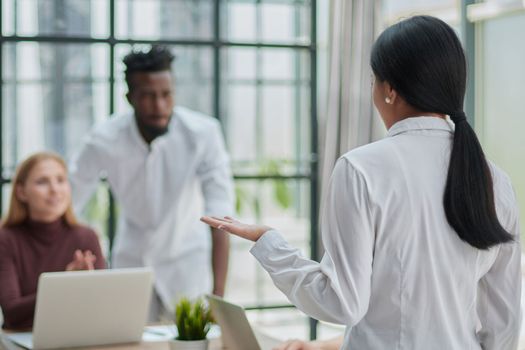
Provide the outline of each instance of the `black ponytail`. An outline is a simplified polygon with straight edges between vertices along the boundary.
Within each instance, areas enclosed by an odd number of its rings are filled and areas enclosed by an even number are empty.
[[[494,245],[512,240],[512,236],[502,227],[497,218],[494,197],[492,176],[480,144],[473,130],[466,120],[463,112],[450,114],[455,124],[455,130],[450,162],[444,196],[444,204],[447,220],[456,231],[460,238],[479,249],[486,249]]]
[[[443,200],[445,213],[448,221],[462,240],[479,249],[487,249],[492,246],[512,240],[512,236],[502,227],[497,217],[494,197],[492,175],[481,146],[462,109],[466,84],[466,59],[460,43],[453,29],[441,20],[428,16],[416,16],[400,22],[386,29],[379,37],[373,47],[371,57],[371,67],[379,81],[386,81],[412,106],[423,111],[447,114],[455,124],[453,144]]]

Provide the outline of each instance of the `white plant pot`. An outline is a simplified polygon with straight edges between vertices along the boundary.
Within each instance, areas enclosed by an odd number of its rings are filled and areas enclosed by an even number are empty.
[[[194,340],[190,341],[184,340],[175,340],[175,339],[169,341],[170,350],[207,350],[208,348],[209,343],[208,339],[200,340]]]

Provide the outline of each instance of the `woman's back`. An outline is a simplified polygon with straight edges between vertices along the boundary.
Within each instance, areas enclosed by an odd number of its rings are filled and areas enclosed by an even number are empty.
[[[350,152],[343,157],[362,177],[366,186],[371,219],[375,228],[369,306],[364,316],[347,334],[346,344],[352,349],[481,349],[476,330],[483,326],[489,328],[504,340],[507,332],[515,333],[515,329],[506,329],[506,324],[516,324],[511,321],[519,315],[519,308],[504,316],[488,312],[486,297],[497,298],[503,303],[519,302],[519,295],[515,295],[516,287],[506,288],[506,284],[521,285],[520,266],[520,247],[518,241],[496,246],[488,250],[480,250],[461,240],[447,220],[443,206],[443,200],[454,127],[444,119],[429,117],[416,117],[400,121],[391,128],[386,139]],[[493,167],[496,205],[500,222],[511,234],[517,234],[517,210],[511,185],[504,173]],[[488,278],[500,278],[502,281],[492,281],[489,287],[484,280]],[[506,262],[494,264],[497,258]],[[349,231],[348,234],[364,234]],[[350,256],[348,264],[353,263]]]
[[[293,304],[311,317],[348,326],[343,349],[378,349],[515,350],[518,342],[521,284],[518,215],[513,191],[506,175],[487,162],[481,145],[463,110],[466,82],[466,57],[454,29],[441,20],[430,16],[415,16],[394,24],[381,33],[373,45],[370,63],[374,74],[373,100],[391,137],[346,153],[336,164],[325,196],[321,217],[322,235],[325,252],[320,263],[307,259],[289,245],[277,231],[261,225],[246,225],[230,219],[203,218],[205,222],[256,242],[251,251]]]

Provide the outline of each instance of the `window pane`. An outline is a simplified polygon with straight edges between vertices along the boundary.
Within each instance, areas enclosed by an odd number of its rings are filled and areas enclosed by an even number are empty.
[[[257,25],[257,15],[256,10],[257,6],[255,2],[227,1],[225,18],[226,28],[226,35],[229,40],[236,41],[257,41],[257,33],[256,29]]]
[[[279,3],[263,3],[260,5],[261,17],[261,25],[260,40],[264,42],[292,42],[309,43],[310,17],[310,3],[306,1],[302,3],[287,2]]]
[[[263,223],[279,229],[292,245],[302,250],[305,255],[309,256],[309,233],[310,227],[309,212],[310,208],[309,181],[303,180],[286,180],[277,181],[273,180],[257,181],[238,180],[236,183],[237,209],[241,221]],[[286,297],[276,288],[266,272],[262,269],[249,252],[251,243],[240,238],[232,237],[231,242],[230,269],[228,277],[228,285],[237,287],[227,289],[227,298],[246,305],[281,303],[288,303]]]
[[[224,59],[224,67],[227,71],[226,76],[229,82],[233,80],[240,80],[245,79],[253,82],[256,78],[257,60],[257,50],[252,48],[231,48],[224,52],[226,52]]]
[[[272,159],[289,159],[293,158],[294,148],[294,117],[295,112],[294,99],[294,91],[293,87],[287,86],[265,86],[261,88],[262,110],[262,114],[263,152],[266,157]]]
[[[298,84],[309,84],[309,62],[307,50],[299,50],[276,48],[234,48],[226,49],[223,53],[223,82],[229,84],[233,84],[241,82],[246,83],[252,83],[277,84],[289,83]]]
[[[478,92],[481,97],[477,99],[480,112],[476,116],[476,128],[488,157],[505,170],[511,178],[521,209],[521,218],[525,217],[525,144],[523,140],[523,131],[525,127],[525,121],[522,107],[525,96],[523,85],[525,78],[525,39],[521,34],[525,25],[525,13],[485,21],[480,26],[483,43],[481,52],[482,56],[477,58],[480,65],[479,73],[483,74],[475,82],[482,82]]]
[[[384,12],[386,14],[403,13],[407,13],[418,10],[422,11],[427,10],[431,10],[446,7],[453,7],[457,5],[457,0],[383,0]]]
[[[171,46],[171,51],[175,54],[176,58],[173,64],[173,69],[175,76],[175,100],[176,104],[190,108],[209,115],[213,115],[213,58],[212,49],[207,47],[183,46]],[[124,77],[125,66],[121,60],[128,54],[133,47],[129,45],[117,45],[115,59],[116,74],[115,111],[118,113],[131,109],[125,97],[127,90]],[[135,46],[135,50],[147,50],[150,46]]]
[[[209,0],[116,0],[116,35],[120,38],[143,39],[211,39],[213,26],[213,1]]]
[[[223,31],[228,40],[237,41],[252,41],[265,42],[288,43],[307,44],[310,42],[311,16],[310,10],[311,6],[311,2],[307,0],[301,1],[263,1],[265,2],[251,1],[226,0],[224,15],[224,27]]]
[[[94,122],[103,118],[108,114],[108,100],[109,88],[107,67],[109,50],[106,45],[68,44],[51,44],[22,42],[17,44],[4,44],[3,56],[5,65],[2,88],[3,98],[3,160],[4,172],[10,172],[19,160],[38,150],[49,149],[68,157]]]
[[[236,84],[229,87],[225,91],[228,107],[225,117],[226,117],[225,125],[227,125],[227,132],[226,142],[234,165],[241,166],[242,170],[246,171],[252,160],[257,158],[256,135],[256,88],[254,85],[242,84]]]
[[[251,48],[231,48],[223,53],[222,88],[221,94],[223,111],[222,116],[226,133],[226,138],[236,174],[262,174],[265,163],[278,161],[284,174],[294,174],[298,172],[307,172],[310,148],[310,116],[309,81],[308,76],[309,68],[307,52],[299,50],[267,48],[263,49]]]
[[[2,0],[2,31],[4,35],[10,35],[31,36],[44,35],[106,37],[109,35],[109,2],[105,0]]]
[[[461,2],[457,0],[382,0],[382,13],[384,17],[385,26],[398,22],[400,20],[411,16],[424,14],[434,16],[439,18],[446,22],[458,31],[461,23],[460,10]]]

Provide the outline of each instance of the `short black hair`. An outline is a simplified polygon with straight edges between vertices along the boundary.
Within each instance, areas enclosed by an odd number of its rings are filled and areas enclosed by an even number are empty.
[[[138,72],[157,72],[167,70],[171,70],[171,65],[175,57],[171,52],[168,47],[159,45],[153,45],[149,51],[137,51],[133,50],[122,59],[126,67],[125,74],[125,79],[129,89],[131,89],[130,78],[133,73]]]

